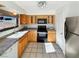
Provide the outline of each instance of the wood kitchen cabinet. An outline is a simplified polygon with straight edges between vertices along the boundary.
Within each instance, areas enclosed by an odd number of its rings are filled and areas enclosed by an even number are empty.
[[[55,15],[53,15],[53,24],[57,23],[56,22]]]
[[[36,16],[36,20],[38,23],[38,19],[45,19],[48,23],[48,16],[46,15],[38,15]]]
[[[28,15],[27,20],[28,18],[28,24],[36,24],[37,23],[36,18],[36,16],[32,15]]]
[[[36,24],[39,18],[40,19],[46,19],[48,24],[55,24],[55,16],[53,15],[30,15],[20,14],[20,23],[21,25],[30,24]]]
[[[54,30],[48,30],[48,42],[56,42],[56,31]]]
[[[31,16],[32,21],[31,19],[32,23],[32,24],[36,24],[37,23],[36,18],[36,16]]]
[[[40,19],[47,19],[47,23],[50,24],[55,24],[55,16],[53,15],[37,15],[36,18],[37,22],[39,18]]]
[[[28,41],[33,42],[37,42],[37,31],[36,30],[32,30],[28,32]]]
[[[28,22],[27,20],[28,23],[26,24],[32,24],[31,18],[32,18],[29,14],[27,17]]]
[[[48,24],[55,24],[55,16],[48,16]]]
[[[47,19],[49,17],[46,15],[37,15],[36,18],[39,19]]]
[[[53,16],[48,16],[48,24],[53,24]]]
[[[23,25],[28,23],[27,15],[23,14],[20,14],[20,24]]]
[[[27,33],[22,37],[20,38],[18,46],[18,56],[19,58],[23,56],[22,55],[26,46],[27,46],[28,42],[28,37]]]

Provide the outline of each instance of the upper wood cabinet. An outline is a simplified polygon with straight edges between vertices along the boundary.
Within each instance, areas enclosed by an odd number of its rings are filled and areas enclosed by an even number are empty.
[[[56,31],[54,30],[48,30],[48,42],[56,42]]]
[[[36,30],[32,30],[31,33],[31,37],[33,42],[37,42],[37,31]]]
[[[27,15],[27,21],[28,19],[27,24],[32,24],[31,17],[30,15]]]
[[[43,19],[47,19],[49,17],[46,15],[36,15],[36,19],[40,19],[38,18]]]
[[[36,24],[37,23],[36,18],[37,17],[33,15],[29,15],[27,16],[28,24]]]
[[[36,18],[37,22],[39,18],[40,19],[46,19],[47,20],[47,24],[55,24],[55,16],[53,15],[37,15]]]
[[[20,24],[23,25],[28,23],[27,16],[24,14],[20,14]]]
[[[54,15],[52,16],[48,16],[48,24],[55,24],[55,16]]]
[[[55,24],[55,16],[53,15],[30,15],[20,14],[20,24],[24,25],[25,24],[37,24],[38,19],[43,19],[47,20],[47,23],[50,24]]]
[[[31,18],[32,24],[36,24],[38,22],[36,20],[36,16],[31,16]]]
[[[48,24],[53,24],[53,17],[52,16],[48,16]]]
[[[53,24],[57,23],[56,22],[55,15],[53,15]]]

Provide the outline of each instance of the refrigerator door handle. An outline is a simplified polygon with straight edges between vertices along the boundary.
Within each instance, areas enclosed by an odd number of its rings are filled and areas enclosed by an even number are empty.
[[[69,33],[79,36],[79,34],[72,32]]]

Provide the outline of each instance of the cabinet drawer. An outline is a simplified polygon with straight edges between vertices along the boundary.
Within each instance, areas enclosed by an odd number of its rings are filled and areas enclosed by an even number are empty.
[[[33,30],[31,30],[30,32],[29,30],[28,36],[28,40],[31,42],[36,42],[37,40],[37,31]]]

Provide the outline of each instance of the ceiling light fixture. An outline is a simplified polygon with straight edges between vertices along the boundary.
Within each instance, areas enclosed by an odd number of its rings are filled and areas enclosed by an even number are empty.
[[[47,6],[47,2],[45,1],[39,1],[37,5],[39,6],[37,7],[44,8]]]

